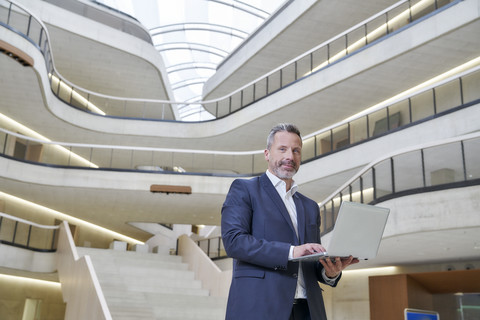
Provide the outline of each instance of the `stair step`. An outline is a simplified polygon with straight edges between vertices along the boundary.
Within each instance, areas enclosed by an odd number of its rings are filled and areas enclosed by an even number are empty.
[[[202,288],[201,282],[195,279],[195,273],[188,270],[188,264],[182,262],[182,257],[165,254],[133,252],[107,249],[76,248],[80,256],[89,255],[113,319],[118,320],[128,320],[132,319],[139,320],[147,319],[178,320],[223,320],[225,315],[226,299],[222,298],[209,296],[209,291]]]

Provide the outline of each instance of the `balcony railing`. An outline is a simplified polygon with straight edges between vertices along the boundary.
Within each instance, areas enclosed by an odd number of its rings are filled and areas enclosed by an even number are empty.
[[[193,103],[108,96],[85,89],[73,84],[66,79],[56,70],[52,53],[48,32],[44,24],[24,7],[13,0],[0,0],[0,24],[5,26],[24,36],[37,46],[44,56],[52,91],[59,99],[76,108],[100,115],[127,118],[158,120],[174,120],[174,109],[178,109],[191,104],[196,105],[200,104],[217,118],[225,117],[260,100],[267,96],[340,60],[386,36],[398,31],[432,13],[462,1],[460,0],[403,0],[366,20],[287,63],[231,93],[218,99]]]
[[[220,237],[213,237],[215,238],[210,238],[198,240],[196,241],[198,246],[207,254],[207,256],[213,260],[220,259],[227,257],[227,255],[224,247],[223,246],[222,238]]]
[[[96,169],[129,170],[163,173],[187,173],[191,174],[236,176],[241,175],[255,175],[267,169],[262,150],[247,152],[212,151],[206,150],[183,150],[163,148],[149,148],[122,146],[95,145],[66,143],[38,140],[16,133],[11,130],[0,128],[0,154],[15,159],[63,167],[79,167]],[[387,104],[379,109],[321,130],[303,140],[302,163],[308,162],[355,145],[366,142],[392,132],[465,108],[478,104],[480,100],[480,67],[477,67],[455,77],[447,79],[434,86],[426,88],[409,97]]]
[[[375,204],[393,198],[421,192],[432,191],[480,184],[480,132],[427,145],[419,149],[406,150],[371,163],[320,204],[322,225],[321,232],[326,233],[333,229],[340,205],[343,200],[371,204]]]
[[[41,225],[0,212],[0,243],[34,251],[47,252],[55,252],[57,248],[57,239],[59,226],[49,226]]]

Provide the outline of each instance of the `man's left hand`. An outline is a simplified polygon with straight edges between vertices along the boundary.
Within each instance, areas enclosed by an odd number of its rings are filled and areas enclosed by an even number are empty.
[[[325,270],[325,275],[329,278],[333,279],[337,277],[342,271],[342,270],[351,265],[359,262],[360,261],[356,258],[351,257],[353,256],[349,256],[348,258],[344,258],[336,257],[333,261],[329,258],[319,260],[320,262],[323,266]]]

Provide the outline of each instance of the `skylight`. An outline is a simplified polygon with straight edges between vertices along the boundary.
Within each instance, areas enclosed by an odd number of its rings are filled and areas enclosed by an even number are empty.
[[[283,4],[286,0],[246,0],[242,1],[230,0],[144,0],[140,1],[128,0],[96,0],[99,2],[133,16],[143,24],[150,32],[155,47],[162,56],[169,78],[175,101],[191,103],[180,105],[179,110],[181,120],[190,121],[213,119],[213,115],[203,109],[202,105],[194,103],[202,100],[202,92],[204,84],[215,72],[217,65],[221,62],[254,31],[278,8]]]

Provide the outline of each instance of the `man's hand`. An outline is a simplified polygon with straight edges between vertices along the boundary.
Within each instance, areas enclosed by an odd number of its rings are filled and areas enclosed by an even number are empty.
[[[350,265],[360,262],[357,258],[353,258],[352,256],[347,257],[349,258],[344,258],[336,257],[333,262],[330,258],[323,259],[319,259],[320,262],[323,266],[325,270],[325,274],[327,277],[332,279],[337,277],[342,271],[344,269]]]
[[[295,246],[293,250],[293,258],[297,258],[303,256],[312,254],[320,252],[326,252],[325,248],[321,245],[317,243],[309,243],[298,246]]]

